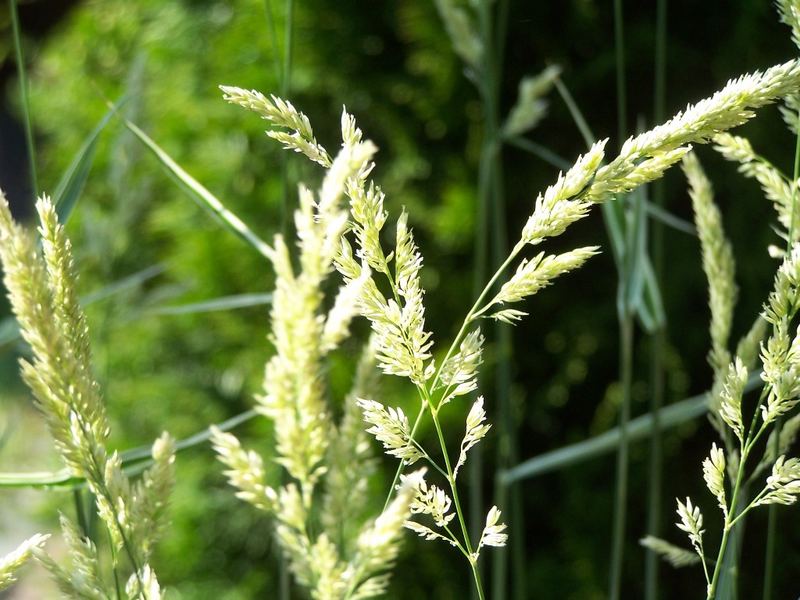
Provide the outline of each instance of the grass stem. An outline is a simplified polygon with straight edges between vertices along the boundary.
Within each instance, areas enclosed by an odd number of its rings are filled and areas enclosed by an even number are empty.
[[[32,118],[29,101],[27,75],[22,47],[21,31],[16,0],[9,0],[9,10],[11,21],[17,69],[19,80],[21,107],[23,112],[26,146],[28,155],[32,190],[35,198],[39,195],[38,179],[36,165]]]
[[[631,395],[632,389],[634,338],[634,315],[626,300],[619,315],[620,345],[620,381],[622,388],[622,397],[619,421],[619,441],[617,453],[615,498],[613,520],[609,592],[609,600],[619,600],[621,594],[625,544],[629,461],[629,444],[627,429],[631,414]],[[625,68],[623,13],[622,0],[614,0],[614,20],[617,97],[618,143],[620,147],[626,136],[626,116],[627,110]],[[628,268],[624,267],[620,269],[618,286],[627,287]],[[638,250],[629,244],[623,263],[631,264],[635,257],[630,255]],[[621,202],[621,197],[612,201]]]
[[[634,323],[632,315],[626,314],[620,322],[620,368],[622,395],[619,424],[619,439],[617,451],[616,478],[616,486],[613,523],[611,565],[609,599],[618,600],[621,596],[621,589],[625,542],[628,476],[629,467],[628,463],[629,443],[627,432],[627,428],[630,417],[630,411],[633,365],[633,333]]]
[[[653,417],[653,427],[650,440],[647,527],[648,534],[656,537],[660,536],[661,528],[663,464],[662,431],[660,413],[664,398],[664,353],[667,340],[666,326],[665,324],[652,334],[651,339],[650,391],[651,395],[650,412]],[[662,122],[664,118],[666,87],[667,0],[657,0],[654,72],[654,123]],[[664,225],[656,219],[651,220],[651,254],[656,282],[660,283],[663,279],[664,249]],[[645,558],[645,600],[657,600],[659,596],[659,558],[653,551],[647,551]],[[653,203],[659,210],[664,208],[664,187],[662,179],[653,184]]]

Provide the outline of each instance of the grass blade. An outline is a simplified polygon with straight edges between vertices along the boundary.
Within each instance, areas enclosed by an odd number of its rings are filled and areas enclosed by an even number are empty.
[[[638,305],[637,315],[644,330],[649,334],[662,329],[666,322],[666,316],[663,305],[659,285],[649,258],[645,257],[642,266],[644,281],[642,301]]]
[[[536,477],[611,453],[616,449],[619,438],[619,428],[614,428],[595,437],[551,451],[527,460],[501,474],[501,480],[505,485]],[[707,413],[708,394],[704,393],[672,404],[659,410],[658,414],[662,431],[689,422]],[[630,421],[627,430],[629,441],[636,441],[648,437],[653,428],[653,414],[646,414]],[[744,389],[749,392],[761,384],[760,373],[753,373]]]
[[[156,277],[165,271],[165,267],[161,265],[153,265],[102,288],[84,296],[81,300],[81,305],[86,306],[107,299],[127,290],[138,287],[147,281]],[[0,321],[0,348],[19,339],[20,334],[17,322],[14,317],[8,317]]]
[[[696,237],[696,231],[693,224],[672,214],[656,203],[646,202],[646,208],[647,212],[650,217],[664,225],[668,226],[676,230],[687,234]],[[660,183],[660,179],[653,184],[656,189]]]
[[[78,152],[61,178],[53,194],[53,202],[56,208],[60,223],[66,223],[83,189],[91,169],[98,140],[101,133],[124,101],[122,100],[112,106],[86,138]]]
[[[51,488],[72,489],[83,486],[83,479],[79,477],[74,477],[66,468],[58,471],[49,471],[22,473],[0,473],[0,488]],[[151,464],[151,446],[147,445],[127,450],[120,454],[125,473],[129,475],[141,472]],[[211,427],[207,427],[199,432],[181,440],[176,443],[176,451],[183,451],[204,443],[211,438]],[[259,415],[255,409],[251,409],[216,425],[221,431],[229,431]]]
[[[270,246],[259,237],[233,213],[224,206],[222,202],[207,189],[190,175],[143,131],[130,121],[123,119],[125,125],[154,155],[161,163],[164,168],[175,178],[192,199],[218,219],[227,229],[244,240],[264,256],[268,258],[271,252]]]
[[[268,304],[272,302],[272,293],[257,294],[253,293],[228,296],[200,302],[180,305],[175,305],[156,307],[147,310],[146,313],[150,315],[181,315],[203,313],[229,310]]]
[[[545,146],[523,137],[515,136],[513,137],[505,138],[505,142],[511,145],[528,152],[539,158],[543,161],[557,168],[566,171],[573,165],[571,163]]]
[[[641,302],[644,277],[643,272],[643,264],[646,260],[647,255],[646,242],[646,214],[644,206],[646,200],[642,188],[638,188],[626,198],[630,206],[629,222],[626,228],[626,236],[625,269],[618,290],[618,309],[620,315],[637,314]]]
[[[20,96],[24,122],[26,145],[28,155],[32,189],[35,197],[39,195],[37,173],[35,157],[35,150],[32,120],[28,95],[28,88],[27,75],[22,48],[21,32],[16,0],[9,0],[9,10],[12,27],[12,33],[15,51],[16,63],[20,87]]]

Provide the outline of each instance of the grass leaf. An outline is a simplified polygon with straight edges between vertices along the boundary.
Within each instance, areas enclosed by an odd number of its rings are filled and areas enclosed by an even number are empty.
[[[163,166],[179,183],[192,199],[218,219],[221,224],[248,243],[264,256],[269,258],[271,251],[270,246],[259,237],[233,213],[225,207],[221,201],[188,173],[145,133],[138,127],[126,119],[122,119],[125,126],[150,150]]]

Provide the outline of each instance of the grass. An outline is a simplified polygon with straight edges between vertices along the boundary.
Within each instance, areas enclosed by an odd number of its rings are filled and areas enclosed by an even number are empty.
[[[474,582],[473,596],[484,599],[486,574],[473,556],[484,533],[483,481],[494,479],[496,504],[510,517],[511,548],[496,549],[490,574],[491,598],[504,599],[510,594],[517,598],[528,596],[521,484],[536,477],[617,451],[617,479],[608,592],[612,600],[624,596],[629,452],[636,440],[650,439],[648,532],[658,536],[661,517],[663,436],[673,428],[708,413],[708,399],[702,395],[663,407],[666,335],[659,286],[664,276],[663,232],[666,224],[689,234],[694,229],[664,209],[663,188],[653,187],[652,202],[638,190],[603,205],[602,209],[618,271],[619,376],[622,393],[618,428],[520,462],[511,405],[511,364],[514,354],[510,329],[499,323],[490,325],[497,364],[493,397],[498,426],[492,433],[499,439],[495,475],[487,478],[478,445],[470,454],[469,506],[461,501],[451,458],[449,422],[438,414],[444,404],[435,385],[441,374],[441,362],[432,384],[411,381],[419,394],[421,410],[403,443],[406,449],[417,444],[434,477],[439,472],[448,486],[441,488],[452,502],[454,527],[441,529],[468,560]],[[482,102],[483,128],[479,162],[474,294],[477,299],[452,343],[447,356],[455,356],[471,325],[488,312],[485,302],[515,275],[504,274],[522,255],[519,244],[508,250],[502,145],[507,142],[560,169],[571,168],[571,163],[545,146],[520,136],[502,137],[503,46],[510,3],[500,1],[497,5],[482,4],[475,17],[484,51],[479,87]],[[263,257],[274,260],[273,248],[134,123],[123,123],[192,198],[207,210],[225,231],[235,234]],[[62,221],[71,214],[85,188],[101,134],[117,110],[113,106],[77,152],[55,195]],[[63,471],[24,474],[0,473],[0,487],[28,487],[73,489],[80,529],[90,531],[82,492],[88,479]],[[637,317],[654,348],[650,360],[650,413],[633,419],[631,406]],[[740,541],[736,503],[747,496],[742,469],[733,483],[732,518],[724,530],[712,580],[710,598],[719,586],[736,584],[723,580],[727,565],[736,564]],[[247,293],[188,304],[158,305],[147,310],[148,314],[166,316],[225,311],[247,306],[272,305],[272,294]],[[666,64],[666,0],[659,0],[656,45],[655,121],[663,120]],[[622,1],[614,0],[619,139],[625,138],[626,106]],[[293,2],[287,0],[282,61],[275,57],[282,93],[288,96],[292,59]],[[771,598],[775,587],[776,515],[771,507],[768,525],[763,598]],[[121,474],[128,478],[155,464],[149,447],[122,452]],[[554,81],[588,147],[595,137],[562,80]],[[644,576],[645,598],[657,599],[660,586],[656,553],[648,552]],[[282,230],[288,229],[290,177],[286,160],[281,158]],[[196,434],[175,443],[176,451],[203,446],[212,435],[212,428],[204,428]],[[399,306],[409,305],[396,273],[387,269],[388,279],[381,285],[390,290]],[[429,418],[437,436],[432,450],[424,445],[431,440],[416,439],[422,418]],[[252,419],[258,413],[251,409],[217,426],[224,432]],[[22,88],[26,88],[15,3],[11,2]],[[289,597],[291,586],[287,562],[281,565],[280,597]],[[406,466],[400,463],[384,507],[384,513],[396,496],[394,488]],[[34,156],[27,97],[23,97],[31,163]],[[591,190],[604,171],[596,169],[575,198]],[[143,567],[128,539],[123,547],[134,567]],[[119,557],[113,557],[117,594],[123,585]],[[402,254],[400,244],[383,255],[387,265]],[[272,7],[266,1],[267,24],[276,43]],[[0,329],[12,336],[3,341],[16,340],[12,322]],[[143,568],[133,568],[133,575],[143,584]],[[798,138],[794,177],[797,181],[800,142]],[[403,344],[416,334],[403,330]],[[119,285],[113,284],[99,295],[111,294]],[[653,235],[649,249],[647,231],[652,222]],[[748,389],[760,380],[753,373]]]

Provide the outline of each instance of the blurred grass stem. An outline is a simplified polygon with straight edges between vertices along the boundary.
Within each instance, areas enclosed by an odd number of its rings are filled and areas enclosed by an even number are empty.
[[[15,53],[17,70],[19,81],[21,106],[23,114],[26,145],[28,156],[32,189],[34,197],[38,197],[39,193],[32,120],[28,95],[28,84],[24,58],[22,48],[21,32],[16,0],[9,0],[9,9]]]
[[[627,429],[631,411],[631,390],[632,386],[634,330],[634,313],[626,300],[619,315],[620,347],[620,378],[622,390],[619,424],[619,443],[617,453],[615,494],[612,536],[609,597],[610,600],[619,600],[621,596],[625,541],[629,461],[629,444]],[[626,114],[627,110],[625,68],[624,38],[622,0],[614,0],[614,20],[617,97],[618,141],[620,148],[626,136]],[[626,286],[629,269],[625,268],[620,273],[618,286]],[[631,253],[637,250],[630,246],[624,261],[626,265],[631,262]],[[616,198],[611,202],[620,202],[623,198]]]
[[[659,538],[661,530],[661,521],[663,477],[663,454],[660,412],[664,398],[664,354],[666,342],[666,324],[662,324],[651,336],[650,377],[650,412],[653,417],[653,427],[650,440],[647,533]],[[664,120],[666,83],[667,4],[667,0],[657,0],[657,4],[654,71],[654,122],[659,123]],[[663,280],[664,252],[664,227],[659,221],[652,219],[652,241],[651,250],[655,279],[659,283]],[[647,551],[645,558],[645,600],[657,600],[659,587],[659,558],[653,551]],[[664,187],[662,179],[653,184],[653,204],[660,209],[664,209]]]

